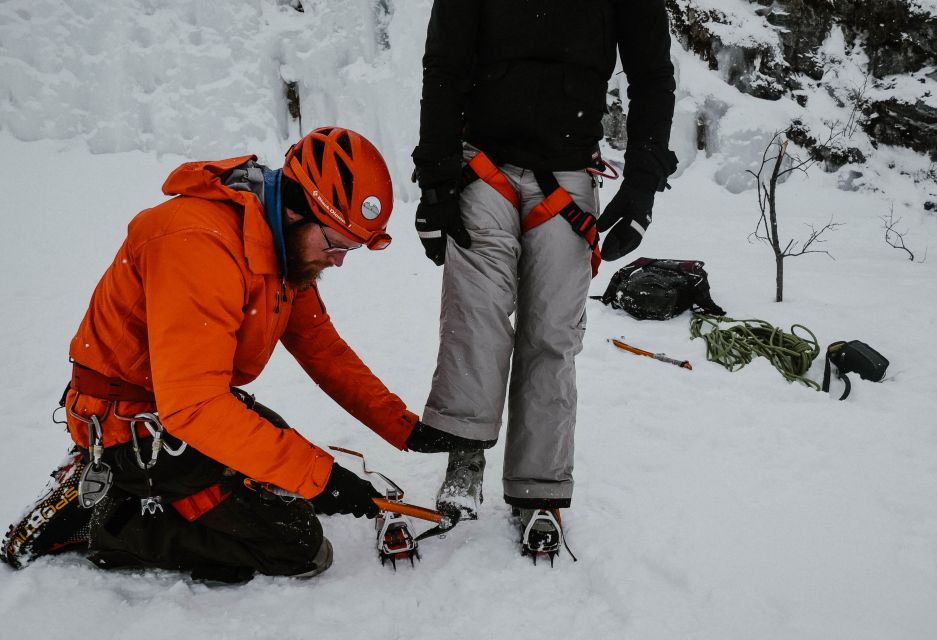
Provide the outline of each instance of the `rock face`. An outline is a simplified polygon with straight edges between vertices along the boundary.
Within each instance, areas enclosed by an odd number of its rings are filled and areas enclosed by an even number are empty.
[[[749,0],[749,13],[728,13],[715,3],[701,3],[694,0],[666,0],[675,36],[687,49],[697,54],[739,90],[759,98],[775,100],[790,96],[806,107],[807,96],[799,91],[807,83],[823,87],[826,70],[821,48],[835,26],[841,29],[850,48],[860,48],[868,60],[869,85],[863,95],[855,96],[860,114],[859,124],[874,141],[905,146],[937,157],[937,75],[930,67],[937,65],[937,18],[909,0]],[[895,75],[912,75],[916,82],[903,85],[900,99],[889,93]]]

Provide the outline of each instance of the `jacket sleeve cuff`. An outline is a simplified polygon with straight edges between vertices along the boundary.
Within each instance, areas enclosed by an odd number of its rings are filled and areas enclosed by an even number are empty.
[[[406,450],[406,444],[419,419],[418,415],[406,410],[395,423],[387,425],[386,429],[379,433],[384,439],[399,450]]]

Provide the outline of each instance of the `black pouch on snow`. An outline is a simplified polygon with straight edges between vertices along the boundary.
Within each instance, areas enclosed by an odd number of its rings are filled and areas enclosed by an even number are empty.
[[[829,345],[827,350],[822,389],[825,393],[829,391],[831,374],[831,364],[836,367],[838,377],[844,381],[845,388],[840,400],[845,400],[851,390],[851,382],[845,374],[855,372],[863,379],[877,382],[883,380],[889,361],[872,347],[863,342],[856,340],[835,342]]]
[[[638,319],[666,320],[674,317],[689,309],[712,315],[724,316],[726,312],[712,300],[706,271],[703,262],[691,260],[654,259],[641,257],[614,273],[604,295],[592,297],[612,307],[623,310]]]

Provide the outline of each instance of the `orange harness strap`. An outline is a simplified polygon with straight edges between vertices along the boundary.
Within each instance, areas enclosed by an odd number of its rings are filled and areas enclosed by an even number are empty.
[[[172,505],[180,515],[189,522],[193,522],[215,507],[223,502],[230,497],[231,492],[222,492],[219,484],[214,484],[199,492],[190,496],[172,502]]]
[[[584,211],[578,207],[567,190],[559,185],[553,174],[548,172],[536,172],[535,177],[542,191],[549,195],[528,213],[522,224],[522,228],[525,233],[557,215],[564,217],[572,227],[575,232],[586,240],[592,250],[591,265],[593,278],[597,275],[601,260],[600,250],[598,245],[599,237],[596,228],[596,219],[594,215]]]
[[[476,179],[480,179],[497,191],[511,203],[516,210],[520,208],[520,199],[518,194],[504,175],[497,167],[483,152],[479,152],[469,162],[463,174],[463,185],[468,185]]]

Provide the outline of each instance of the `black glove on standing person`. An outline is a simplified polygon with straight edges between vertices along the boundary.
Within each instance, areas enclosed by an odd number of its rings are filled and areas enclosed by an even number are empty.
[[[370,483],[336,463],[334,463],[326,485],[322,492],[310,500],[317,513],[326,515],[343,514],[353,514],[356,518],[364,516],[373,518],[380,514],[380,510],[371,498],[382,496]]]
[[[639,246],[652,219],[655,191],[663,191],[668,187],[667,178],[676,171],[678,160],[673,151],[655,146],[646,145],[628,149],[625,156],[624,184],[606,207],[595,228],[601,233],[609,231],[601,248],[602,258],[607,261],[614,261],[633,251]]]
[[[412,179],[420,184],[421,198],[416,213],[415,225],[426,255],[431,260],[438,266],[444,263],[448,235],[461,247],[466,249],[471,246],[471,241],[462,221],[460,205],[460,188],[462,165],[461,153],[430,160],[425,158],[415,159],[416,167]]]
[[[652,210],[654,202],[654,192],[638,190],[625,182],[609,203],[597,221],[596,228],[600,233],[608,232],[601,248],[601,257],[607,261],[614,261],[635,250],[641,242],[652,219]]]
[[[424,189],[416,213],[415,225],[424,248],[426,256],[438,266],[444,264],[447,236],[451,237],[460,247],[468,249],[471,245],[471,240],[462,222],[458,187],[454,183],[448,186],[440,185],[431,189]]]

